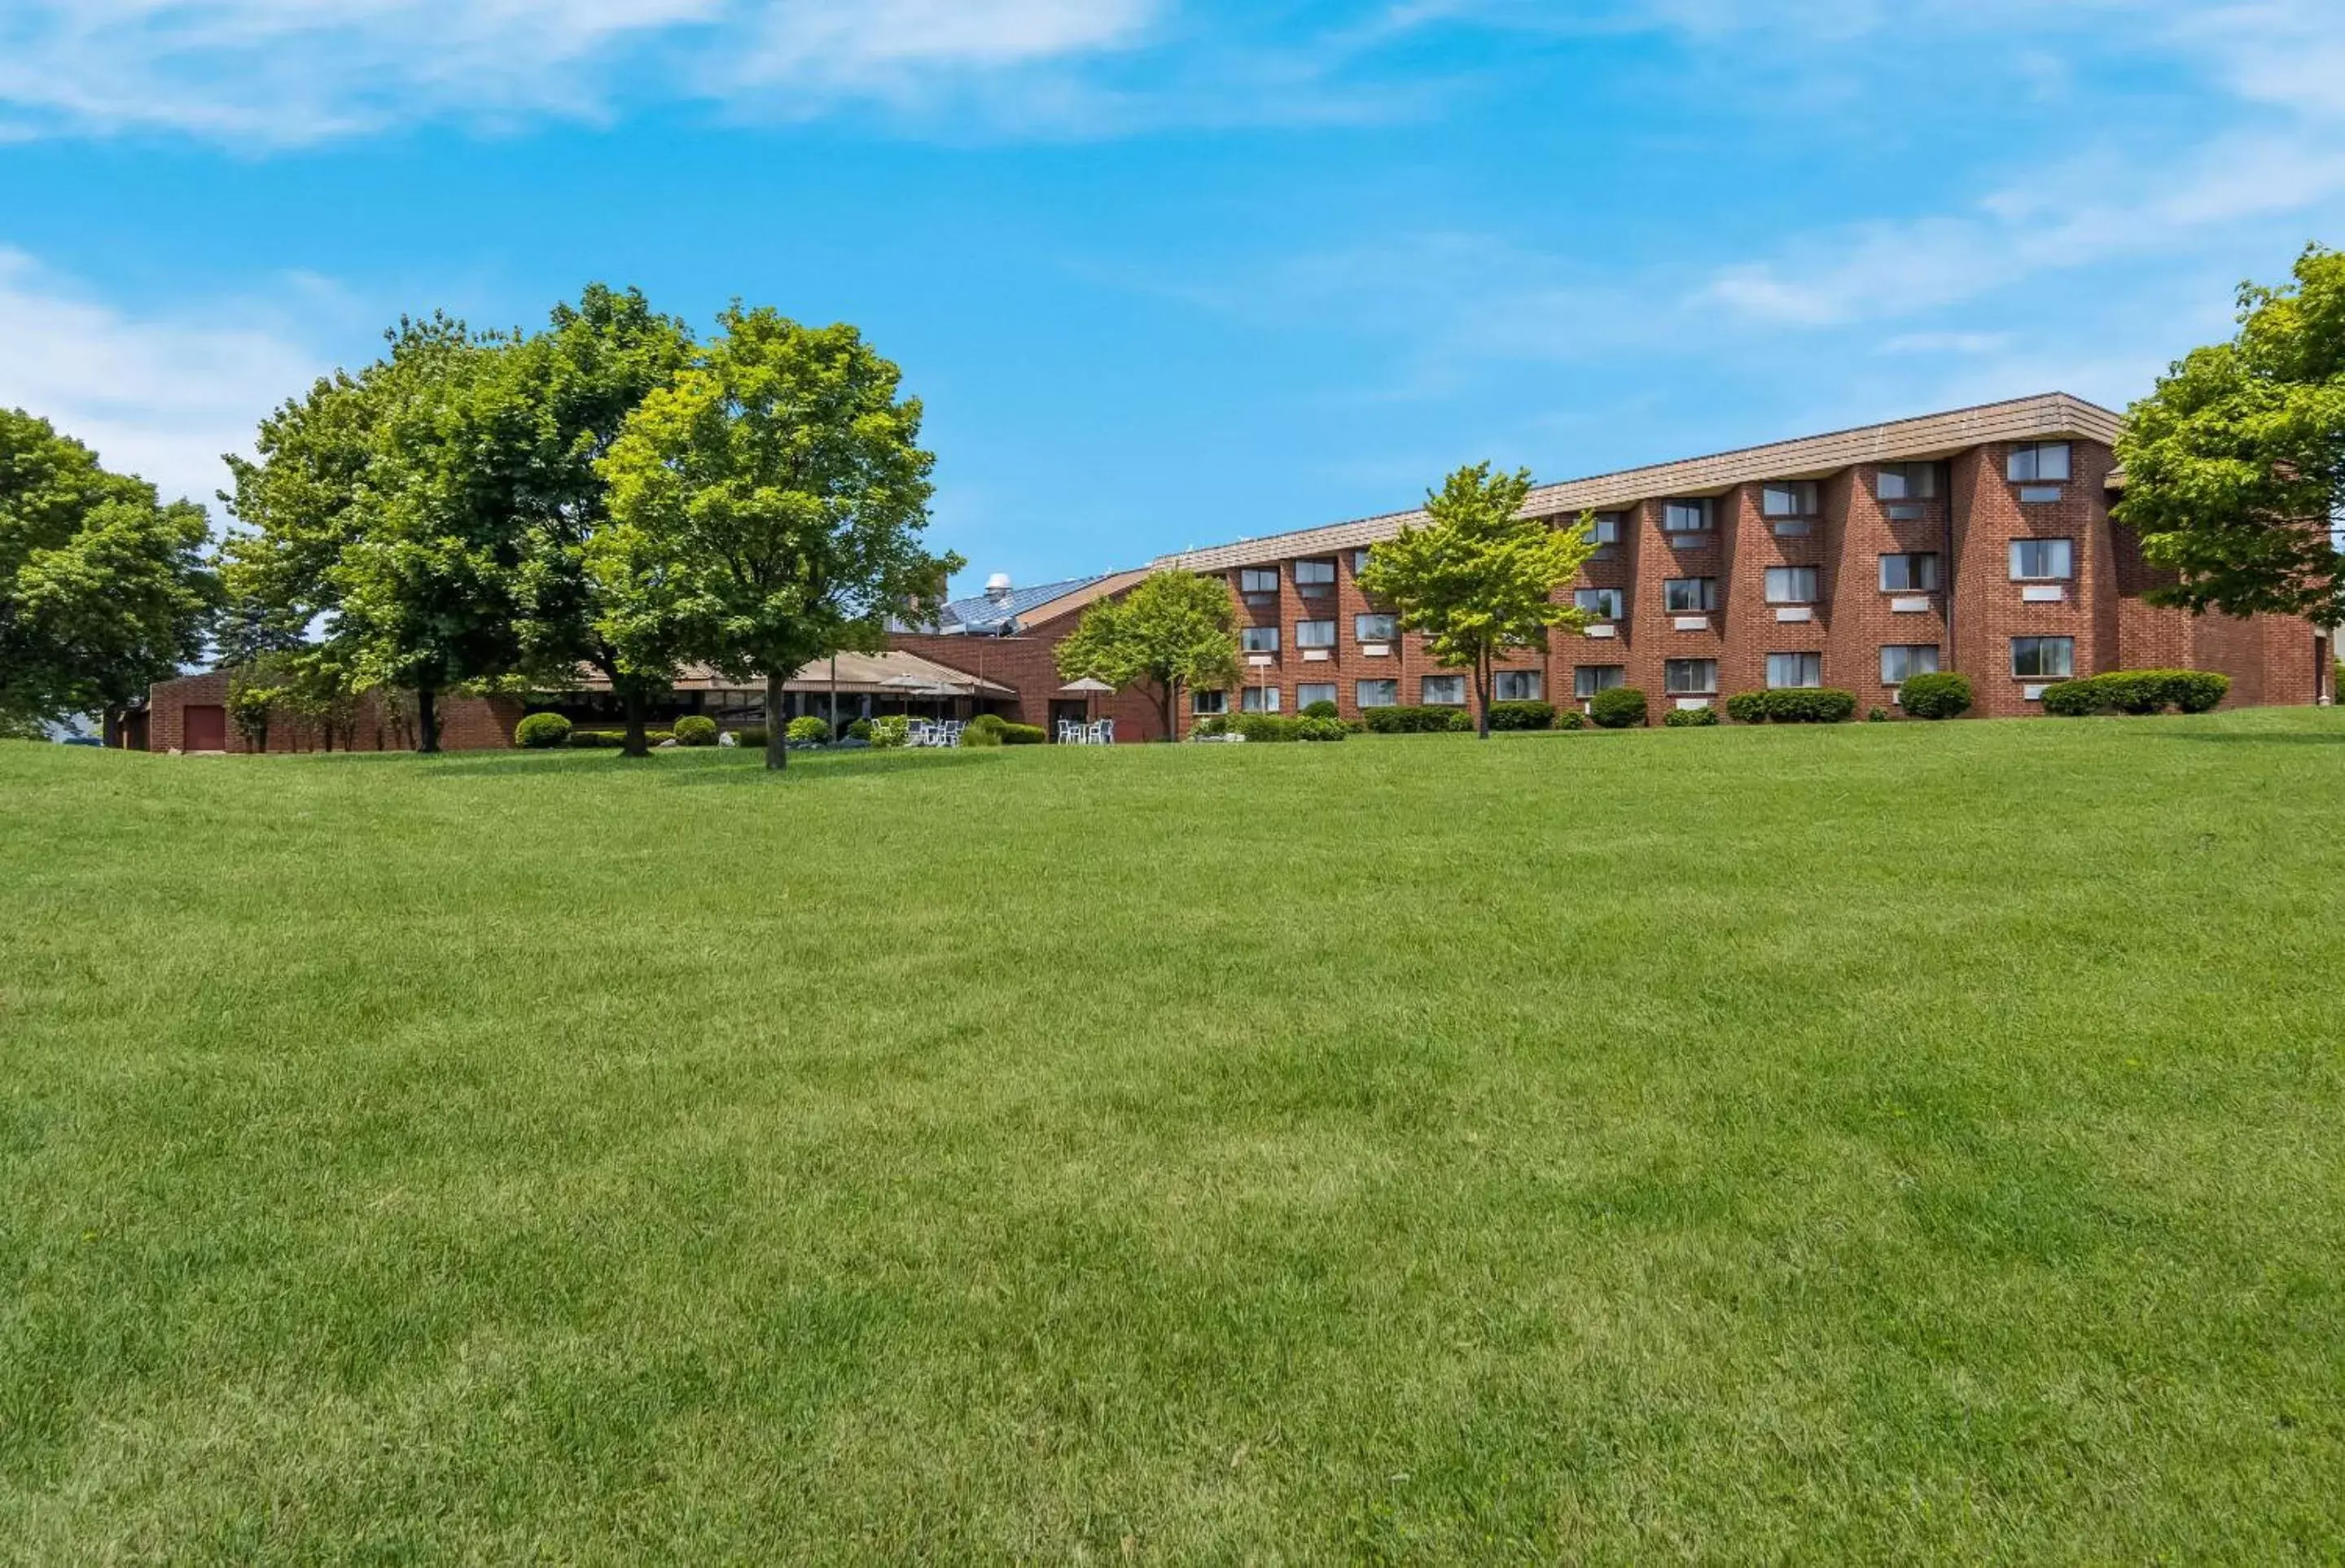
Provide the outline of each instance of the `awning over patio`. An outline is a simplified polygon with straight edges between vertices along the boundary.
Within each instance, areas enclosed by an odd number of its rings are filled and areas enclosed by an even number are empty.
[[[1015,689],[898,649],[878,653],[841,652],[836,656],[836,682],[831,658],[807,663],[792,675],[784,687],[787,692],[899,697],[917,687],[919,695],[1014,697]],[[700,664],[680,667],[670,685],[677,692],[762,690],[762,683],[736,681]],[[607,692],[611,683],[598,672],[582,670],[573,691]]]

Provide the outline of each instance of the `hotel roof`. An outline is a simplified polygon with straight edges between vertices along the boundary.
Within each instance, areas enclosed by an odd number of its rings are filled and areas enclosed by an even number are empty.
[[[1823,477],[1858,464],[1933,460],[1987,442],[2076,438],[2114,443],[2122,416],[2084,400],[2056,392],[1540,486],[1530,491],[1522,511],[1531,516],[1568,516],[1667,496],[1716,494],[1747,482]],[[1369,546],[1426,520],[1421,509],[1255,538],[1162,556],[1152,566],[1205,572]]]

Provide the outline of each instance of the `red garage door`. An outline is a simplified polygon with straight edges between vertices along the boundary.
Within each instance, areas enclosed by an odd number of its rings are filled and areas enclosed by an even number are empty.
[[[182,749],[188,752],[206,751],[225,751],[227,743],[227,726],[225,706],[215,704],[191,704],[183,708],[183,730]]]

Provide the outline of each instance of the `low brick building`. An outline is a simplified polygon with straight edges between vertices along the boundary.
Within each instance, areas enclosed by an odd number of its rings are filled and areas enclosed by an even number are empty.
[[[144,749],[159,752],[251,754],[255,749],[238,731],[228,712],[229,673],[218,671],[179,677],[150,687],[143,734]],[[358,698],[350,728],[329,737],[308,725],[284,721],[272,723],[266,737],[269,754],[333,749],[369,752],[412,750],[417,743],[411,699],[390,693]],[[525,710],[516,699],[446,696],[436,704],[444,750],[499,749],[511,744],[512,729]]]
[[[1981,716],[2029,715],[2052,681],[2124,668],[2193,667],[2231,675],[2231,705],[2310,703],[2330,695],[2327,634],[2294,617],[2198,618],[2144,600],[2160,576],[2143,561],[2137,538],[2110,518],[2119,415],[2065,394],[2051,394],[1540,487],[1529,494],[1526,512],[1568,527],[1592,511],[1603,547],[1569,590],[1598,621],[1503,665],[1497,695],[1580,703],[1605,685],[1640,687],[1655,707],[1704,705],[1742,690],[1793,685],[1843,687],[1866,705],[1889,705],[1906,673],[1941,668],[1970,675]],[[1349,719],[1380,704],[1473,704],[1470,679],[1438,667],[1355,582],[1371,547],[1424,516],[1411,511],[1166,556],[1155,564],[1226,577],[1243,625],[1244,674],[1236,691],[1195,693],[1179,723],[1221,710],[1292,712],[1329,700]]]

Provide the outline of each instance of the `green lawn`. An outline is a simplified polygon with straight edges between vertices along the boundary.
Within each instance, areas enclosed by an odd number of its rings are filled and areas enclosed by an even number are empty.
[[[841,755],[769,778],[733,754],[195,760],[0,745],[0,1557],[24,1561],[2335,1561],[2345,1553],[2345,714],[2288,710],[2189,719],[1361,740],[1344,745]]]

